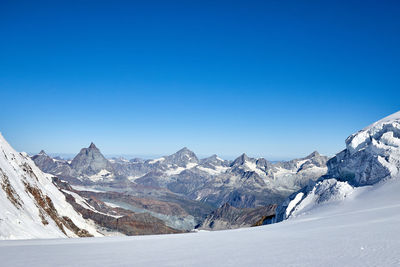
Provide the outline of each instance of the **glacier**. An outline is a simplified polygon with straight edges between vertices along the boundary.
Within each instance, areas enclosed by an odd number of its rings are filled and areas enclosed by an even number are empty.
[[[377,185],[361,187],[350,197],[338,201],[334,206],[324,205],[311,210],[306,214],[280,223],[252,228],[211,232],[203,231],[196,233],[168,235],[68,239],[29,240],[0,241],[0,253],[3,266],[25,266],[28,258],[30,266],[107,266],[255,266],[395,266],[400,264],[400,230],[398,226],[400,221],[400,179],[393,179]]]

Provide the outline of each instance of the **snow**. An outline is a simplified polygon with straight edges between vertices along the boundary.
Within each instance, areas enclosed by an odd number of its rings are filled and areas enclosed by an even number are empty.
[[[265,172],[264,172],[258,168],[257,169],[257,165],[254,163],[246,160],[244,165],[251,171],[255,172],[256,173],[261,176],[265,176],[266,175]]]
[[[397,112],[392,114],[370,125],[364,128],[362,131],[366,131],[377,126],[378,125],[386,123],[392,123],[394,121],[400,121],[400,111]]]
[[[164,161],[166,159],[163,157],[161,158],[160,158],[149,161],[149,164],[155,164],[155,163]]]
[[[83,208],[88,209],[99,214],[106,215],[111,217],[118,218],[123,217],[121,216],[117,216],[104,213],[97,210],[88,203],[84,198],[77,194],[73,192],[66,190],[63,189],[62,191],[73,196],[75,200],[75,202],[83,207]]]
[[[101,190],[88,186],[71,185],[69,185],[74,189],[79,191],[83,191],[98,192],[106,192],[105,190]]]
[[[70,239],[0,241],[0,255],[3,266],[26,266],[29,260],[29,266],[186,266],[384,266],[398,266],[400,262],[400,224],[400,180],[394,180],[371,187],[366,187],[359,193],[343,200],[333,206],[323,205],[319,208],[311,210],[307,215],[301,216],[276,224],[253,228],[211,232],[200,231],[195,233],[172,235]]]
[[[357,190],[364,190],[364,188],[355,188],[350,185],[346,182],[341,182],[334,179],[327,179],[316,183],[316,185],[309,191],[305,197],[303,192],[298,193],[294,199],[290,202],[286,210],[286,217],[292,218],[303,214],[308,212],[318,207],[319,209],[322,205],[327,204],[331,205],[341,201],[350,196]]]
[[[122,207],[113,203],[108,202],[104,202],[105,204],[113,208],[120,208]]]
[[[291,200],[286,209],[285,215],[287,219],[288,216],[289,218],[289,216],[292,211],[298,204],[303,198],[304,194],[303,192],[299,192],[292,201]]]
[[[27,192],[25,183],[39,190],[51,199],[55,208],[60,216],[67,216],[80,228],[84,228],[92,234],[96,236],[100,236],[94,227],[85,220],[73,208],[66,200],[65,197],[52,182],[52,176],[41,171],[25,153],[18,153],[10,146],[0,133],[0,184],[4,184],[4,176],[8,179],[10,186],[14,192],[14,196],[18,199],[21,204],[19,207],[13,204],[9,199],[4,189],[0,186],[0,239],[18,239],[66,237],[50,216],[43,214],[48,224],[44,225],[42,221],[37,203],[31,194]],[[70,232],[64,226],[64,230],[67,232],[68,236],[75,237],[76,235]]]
[[[93,175],[92,175],[88,177],[91,181],[96,182],[105,178],[113,178],[111,177],[107,177],[112,173],[105,169],[100,170],[97,174]]]
[[[190,169],[195,167],[199,164],[195,163],[189,163],[186,165],[186,169]]]
[[[399,140],[395,140],[399,137],[393,137],[393,132],[400,132],[400,111],[399,111],[368,126],[362,130],[350,136],[346,141],[347,148],[351,153],[355,153],[359,150],[368,146],[372,140],[379,140],[382,138],[381,133],[386,134],[383,139],[388,143],[388,138],[392,140],[398,148]],[[392,131],[392,137],[387,135]]]
[[[189,163],[185,166],[187,167],[177,167],[179,166],[170,167],[170,169],[166,170],[165,173],[168,176],[174,175],[178,175],[179,174],[185,170],[191,169],[199,165],[196,163]]]
[[[217,175],[223,173],[229,169],[229,167],[219,166],[215,166],[215,169],[205,167],[201,166],[198,166],[197,168],[202,171],[209,173],[211,175]]]
[[[171,168],[165,171],[165,174],[169,176],[171,175],[175,175],[179,174],[185,170],[186,168],[181,167],[177,167],[175,168]]]

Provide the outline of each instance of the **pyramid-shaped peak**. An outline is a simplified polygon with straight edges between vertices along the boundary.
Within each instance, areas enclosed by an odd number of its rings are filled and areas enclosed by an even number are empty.
[[[91,149],[97,149],[96,145],[95,145],[92,141],[89,147]]]
[[[232,162],[231,166],[237,165],[241,165],[245,163],[245,162],[249,160],[249,157],[244,153],[242,154]]]
[[[42,155],[47,155],[45,151],[43,150],[42,150],[37,154]]]
[[[193,152],[186,147],[183,147],[183,148],[176,152],[177,153],[182,153]]]
[[[191,156],[195,156],[195,153],[186,147],[183,148],[173,154],[176,155],[180,155],[180,156],[184,155]]]
[[[239,159],[243,161],[245,161],[249,159],[249,158],[246,153],[244,153],[240,155],[237,159]]]

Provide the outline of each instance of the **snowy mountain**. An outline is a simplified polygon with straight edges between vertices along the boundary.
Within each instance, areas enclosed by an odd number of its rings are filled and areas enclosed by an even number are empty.
[[[375,123],[352,135],[346,139],[346,149],[339,153],[328,162],[329,171],[328,175],[342,180],[347,181],[356,186],[374,184],[386,178],[389,178],[398,175],[400,168],[400,111]]]
[[[113,180],[113,168],[111,163],[104,157],[100,151],[92,142],[88,148],[83,148],[73,159],[70,164],[71,168],[76,171],[79,176],[77,176],[81,179],[90,178],[88,179],[92,181],[107,180]]]
[[[53,159],[43,152],[31,157],[41,169],[69,182],[76,188],[91,191],[91,188],[102,191],[102,199],[115,199],[115,192],[123,192],[128,197],[122,197],[124,207],[129,207],[133,212],[143,208],[137,202],[132,206],[129,196],[133,196],[154,201],[161,207],[167,205],[171,211],[177,209],[174,205],[178,205],[187,211],[177,217],[171,213],[164,214],[154,213],[158,208],[143,210],[164,220],[168,225],[181,227],[182,223],[186,225],[184,229],[189,230],[206,218],[212,210],[218,208],[226,203],[236,208],[251,208],[279,204],[294,192],[325,174],[327,170],[326,166],[327,158],[315,152],[306,157],[285,162],[272,163],[263,158],[252,158],[243,154],[233,161],[224,160],[215,155],[199,160],[195,153],[186,147],[171,155],[151,160],[114,158],[107,161],[95,145],[91,144],[88,148],[83,148],[71,162],[65,160]]]
[[[359,186],[371,185],[388,180],[399,176],[400,164],[400,112],[397,112],[375,123],[352,135],[346,139],[346,148],[327,162],[328,170],[327,175],[323,176],[316,184],[311,184],[299,191],[291,195],[277,210],[276,222],[305,213],[322,204],[331,204],[344,199],[352,195]]]
[[[42,172],[25,153],[19,153],[14,150],[0,134],[0,204],[1,208],[0,217],[0,239],[54,238],[61,237],[102,236],[96,230],[94,226],[77,213],[71,205],[67,202],[65,197],[61,191],[52,183],[52,176]]]
[[[26,266],[25,258],[30,260],[30,266],[57,266],[61,265],[78,266],[99,266],[99,262],[104,266],[270,266],[398,266],[400,262],[400,230],[399,226],[400,216],[400,179],[373,186],[360,187],[347,200],[328,206],[322,206],[318,209],[313,209],[306,215],[275,224],[234,230],[191,233],[185,234],[124,237],[44,240],[33,240],[1,241],[0,246],[1,264],[5,266]]]

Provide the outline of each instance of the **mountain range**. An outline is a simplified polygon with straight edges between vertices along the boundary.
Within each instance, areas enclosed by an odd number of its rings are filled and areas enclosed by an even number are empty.
[[[42,171],[50,173],[71,184],[78,194],[102,200],[135,212],[146,212],[162,220],[169,226],[179,230],[191,230],[197,225],[201,224],[212,211],[226,204],[239,209],[266,207],[280,203],[292,193],[325,174],[327,169],[326,164],[328,158],[315,151],[306,157],[285,162],[270,162],[263,158],[252,158],[244,154],[232,161],[222,159],[216,155],[205,158],[199,159],[194,152],[185,147],[173,154],[156,159],[146,160],[137,158],[129,160],[122,158],[106,159],[92,142],[88,148],[83,148],[71,161],[53,158],[48,155],[43,151],[31,158]],[[145,202],[152,202],[152,205],[144,205]],[[264,214],[259,214],[258,219],[262,218]]]
[[[191,231],[195,228],[202,230],[216,230],[255,226],[277,222],[299,216],[313,209],[351,197],[363,187],[376,184],[399,175],[400,165],[400,111],[363,129],[346,139],[346,149],[329,159],[315,151],[306,157],[289,161],[271,162],[263,158],[252,158],[244,154],[231,161],[222,159],[216,155],[201,159],[186,147],[171,155],[149,160],[136,158],[129,160],[122,158],[106,159],[94,143],[83,149],[71,160],[50,157],[43,151],[31,157],[24,153],[18,153],[1,136],[0,147],[2,152],[0,156],[1,199],[3,210],[0,219],[1,229],[0,234],[1,238],[13,239],[18,238],[122,235],[136,235],[162,233],[179,233]]]

